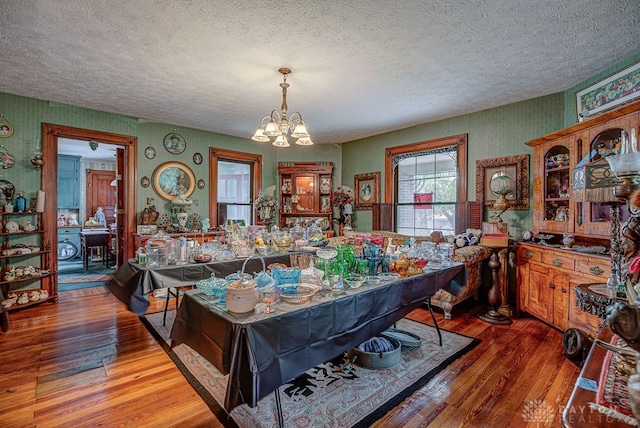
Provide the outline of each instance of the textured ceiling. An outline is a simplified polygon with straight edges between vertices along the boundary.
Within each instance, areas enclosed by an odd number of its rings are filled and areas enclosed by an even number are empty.
[[[261,117],[281,105],[279,66],[290,67],[289,111],[300,110],[316,143],[339,143],[414,125],[563,91],[640,50],[640,8],[638,0],[444,0],[422,1],[357,0],[283,0],[279,2],[187,0],[2,0],[0,10],[0,91],[247,138],[251,136]]]

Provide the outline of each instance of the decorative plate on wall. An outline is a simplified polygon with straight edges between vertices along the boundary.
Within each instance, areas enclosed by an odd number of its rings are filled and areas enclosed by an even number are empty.
[[[3,119],[0,119],[0,138],[7,138],[13,135],[14,131],[14,129],[12,125],[7,121]]]
[[[12,168],[15,162],[15,156],[6,149],[4,145],[0,145],[0,166],[4,169]]]
[[[156,154],[156,150],[151,146],[148,146],[145,150],[145,155],[148,159],[152,159],[155,158]]]
[[[186,142],[184,138],[179,134],[174,132],[167,134],[164,138],[164,145],[167,151],[173,154],[179,154],[183,152],[186,148]]]
[[[200,165],[203,161],[203,155],[197,152],[193,156],[193,161],[196,165]]]

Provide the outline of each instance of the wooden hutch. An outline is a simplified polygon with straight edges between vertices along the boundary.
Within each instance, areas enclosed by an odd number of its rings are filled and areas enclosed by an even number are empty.
[[[621,131],[640,128],[640,102],[635,102],[525,143],[534,149],[533,173],[534,205],[533,219],[534,235],[548,235],[548,245],[529,243],[518,243],[517,264],[518,283],[517,304],[519,309],[527,312],[562,330],[574,327],[594,332],[603,320],[579,310],[576,305],[575,286],[582,284],[605,284],[610,274],[611,260],[609,254],[598,254],[598,247],[609,248],[611,239],[610,206],[605,203],[579,202],[570,186],[572,172],[581,160],[594,151],[596,155],[589,162],[601,160],[619,140]],[[581,251],[564,248],[562,244],[563,234],[572,234]],[[620,212],[625,213],[629,210],[622,207]]]
[[[280,190],[279,226],[284,229],[294,226],[296,222],[307,222],[319,219],[323,230],[328,231],[332,227],[333,213],[331,202],[333,162],[279,162],[278,166]]]

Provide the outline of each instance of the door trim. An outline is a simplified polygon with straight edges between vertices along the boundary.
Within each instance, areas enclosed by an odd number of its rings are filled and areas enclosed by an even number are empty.
[[[100,143],[123,146],[125,153],[125,164],[122,176],[125,183],[122,202],[125,211],[124,226],[124,260],[132,258],[135,251],[133,247],[133,235],[136,230],[136,189],[137,175],[136,171],[137,155],[137,137],[91,130],[60,125],[42,123],[42,144],[44,164],[42,170],[42,178],[41,187],[45,194],[44,230],[48,248],[54,248],[57,242],[57,206],[58,138],[65,138],[88,141],[95,140]],[[53,261],[53,269],[57,273],[57,256]]]

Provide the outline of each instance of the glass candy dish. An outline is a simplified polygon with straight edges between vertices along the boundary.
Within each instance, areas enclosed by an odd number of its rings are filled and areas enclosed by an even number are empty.
[[[203,280],[196,282],[196,287],[206,295],[209,296],[216,296],[220,297],[222,294],[226,293],[227,285],[227,281],[224,279],[215,277],[215,274],[212,274],[211,278]]]

